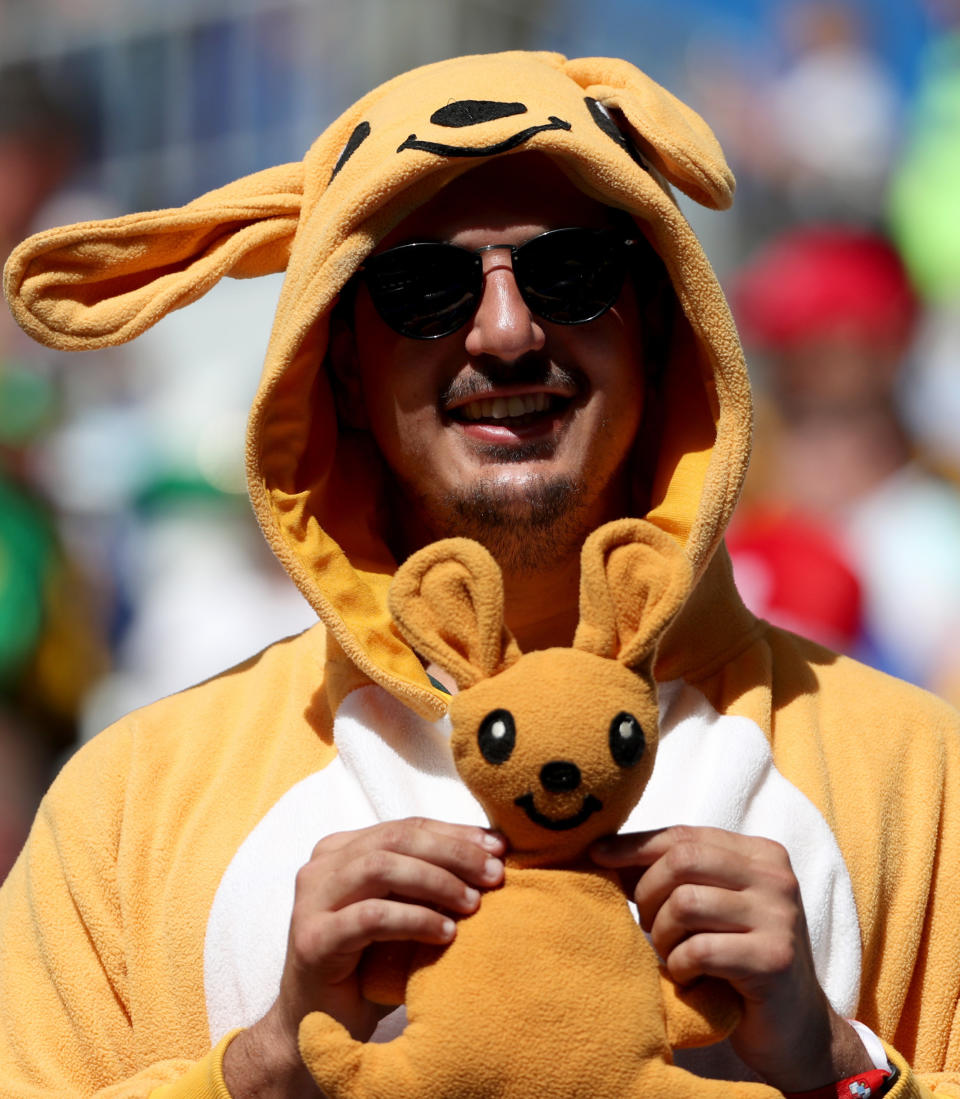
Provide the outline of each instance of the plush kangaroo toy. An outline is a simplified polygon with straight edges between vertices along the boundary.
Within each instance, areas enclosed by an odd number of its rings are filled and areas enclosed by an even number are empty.
[[[655,953],[634,920],[616,876],[595,867],[584,854],[591,841],[619,830],[650,778],[657,746],[658,706],[653,670],[657,642],[690,591],[690,567],[671,537],[643,520],[621,520],[600,528],[587,539],[582,552],[580,618],[573,646],[521,654],[504,621],[500,569],[483,546],[463,538],[428,545],[401,566],[391,588],[391,611],[417,651],[451,672],[461,690],[451,699],[452,750],[460,775],[510,843],[504,885],[483,896],[478,912],[460,920],[455,940],[446,948],[416,947],[406,984],[407,1028],[399,1038],[382,1045],[357,1043],[339,1023],[323,1013],[310,1014],[300,1025],[300,1052],[329,1099],[466,1099],[508,1096],[520,1099],[730,1097],[780,1094],[760,1085],[711,1081],[692,1076],[672,1064],[671,1047],[711,1044],[729,1033],[739,1018],[739,1001],[726,983],[708,980],[682,991],[661,973]]]

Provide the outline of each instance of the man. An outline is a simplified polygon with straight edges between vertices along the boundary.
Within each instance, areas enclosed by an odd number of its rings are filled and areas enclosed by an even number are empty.
[[[934,700],[755,621],[737,600],[720,540],[743,476],[749,444],[749,399],[740,351],[714,276],[668,192],[667,179],[711,206],[728,204],[732,184],[712,137],[698,118],[624,62],[516,54],[449,61],[399,78],[359,102],[316,145],[303,163],[265,172],[176,210],[62,231],[29,241],[9,260],[6,286],[20,322],[39,338],[76,347],[131,338],[169,308],[192,300],[222,274],[289,271],[250,432],[251,495],[268,538],[325,623],[219,678],[122,721],[74,759],[52,791],[3,898],[3,995],[35,1021],[30,1035],[7,1019],[0,1047],[14,1096],[46,1090],[167,1097],[317,1094],[295,1045],[301,1018],[323,1009],[368,1039],[383,1013],[362,997],[358,964],[374,941],[446,942],[502,877],[504,848],[452,775],[442,722],[447,689],[397,637],[384,604],[395,561],[436,537],[466,533],[487,543],[504,569],[509,624],[524,649],[570,643],[576,619],[577,552],[590,529],[622,514],[644,514],[684,544],[699,584],[659,652],[664,737],[654,779],[626,834],[595,849],[598,863],[619,869],[672,976],[682,983],[707,973],[730,980],[745,1002],[733,1049],[699,1068],[762,1078],[777,1091],[799,1092],[895,1067],[897,1095],[930,1093],[902,1055],[960,1089],[960,1058],[947,1042],[960,977],[944,959],[960,929],[941,892],[960,845],[946,774],[957,762],[956,714]],[[845,1020],[853,1015],[900,1050]],[[899,750],[909,713],[911,754]]]
[[[910,348],[920,307],[900,258],[889,242],[874,232],[823,224],[789,231],[771,240],[738,275],[732,294],[741,334],[764,355],[770,402],[760,419],[755,455],[762,455],[762,467],[755,463],[746,487],[755,510],[789,508],[811,518],[834,536],[864,585],[864,618],[860,649],[873,664],[934,691],[956,704],[960,679],[960,497],[954,485],[927,466],[901,412]]]

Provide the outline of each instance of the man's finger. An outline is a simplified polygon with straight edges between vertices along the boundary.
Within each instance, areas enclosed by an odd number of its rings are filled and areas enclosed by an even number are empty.
[[[745,848],[714,845],[706,836],[700,835],[695,839],[672,844],[657,861],[645,870],[634,891],[634,897],[644,928],[650,930],[659,911],[677,889],[685,885],[712,887],[735,892],[748,888],[754,881],[753,868]]]
[[[309,904],[320,910],[336,911],[370,898],[383,897],[404,898],[425,903],[449,911],[465,914],[475,911],[481,895],[476,887],[466,884],[458,875],[430,862],[385,850],[374,850],[353,859],[331,872],[323,872],[322,867],[317,868],[316,881],[301,903]]]
[[[742,840],[751,839],[716,827],[677,825],[643,832],[626,833],[607,837],[594,843],[589,850],[592,859],[599,865],[607,868],[616,869],[628,866],[650,866],[677,843],[700,840],[711,843],[715,846],[737,850]]]
[[[374,942],[395,941],[414,941],[429,944],[443,945],[450,942],[456,934],[456,924],[451,918],[426,907],[384,899],[376,898],[365,900],[329,915],[324,921],[322,954],[350,954],[361,951]]]
[[[712,976],[728,980],[739,993],[749,999],[757,986],[768,989],[770,972],[787,972],[793,964],[794,954],[782,939],[756,932],[737,934],[726,934],[719,932],[702,932],[683,940],[664,960],[669,975],[679,984],[686,984],[702,976]]]
[[[752,899],[748,894],[709,886],[683,884],[675,890],[657,912],[650,930],[651,940],[659,956],[665,960],[679,944],[696,933],[707,931],[713,932],[736,933],[750,931],[756,923]]]
[[[333,833],[327,836],[316,845],[314,852],[332,853],[343,849],[352,844],[366,842],[385,829],[394,829],[399,827],[413,831],[422,830],[438,835],[473,843],[497,856],[505,854],[506,844],[502,836],[490,830],[471,825],[461,825],[424,818],[407,818],[389,822],[363,829]]]
[[[312,903],[325,907],[339,907],[367,894],[359,879],[375,882],[381,877],[389,878],[388,868],[393,865],[392,855],[406,857],[446,871],[473,887],[488,888],[499,884],[503,875],[503,862],[494,851],[502,851],[502,840],[479,829],[450,826],[454,831],[439,830],[404,821],[398,821],[354,833],[350,842],[327,847],[326,840],[317,845],[310,860],[297,875],[298,894],[309,895]],[[491,842],[476,842],[479,837]],[[393,890],[383,889],[381,896]]]

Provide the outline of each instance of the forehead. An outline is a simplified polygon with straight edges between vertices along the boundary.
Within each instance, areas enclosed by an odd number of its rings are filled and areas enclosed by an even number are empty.
[[[578,189],[549,157],[536,153],[522,153],[490,160],[456,178],[429,201],[409,215],[381,242],[380,249],[411,239],[456,240],[460,244],[477,246],[490,242],[513,242],[548,229],[572,226],[603,227],[611,224],[610,209]]]

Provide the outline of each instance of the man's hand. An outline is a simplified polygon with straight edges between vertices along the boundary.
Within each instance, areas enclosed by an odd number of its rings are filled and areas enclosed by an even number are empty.
[[[318,1094],[299,1056],[297,1041],[298,1026],[306,1014],[320,1009],[337,1019],[359,1040],[368,1040],[385,1009],[365,1000],[360,993],[357,969],[363,950],[373,942],[400,941],[446,944],[455,936],[454,916],[471,914],[480,902],[480,889],[494,887],[502,881],[504,840],[477,827],[448,824],[424,819],[408,819],[326,837],[314,849],[310,860],[298,873],[285,962],[278,998],[263,1019],[230,1042],[224,1059],[224,1079],[234,1099],[250,1096],[314,1096]]]
[[[743,1018],[730,1039],[740,1058],[771,1085],[788,1092],[809,1090],[874,1067],[860,1040],[849,1024],[832,1009],[817,980],[798,884],[785,849],[775,841],[741,835],[714,828],[677,826],[658,831],[611,837],[594,845],[591,854],[599,865],[620,871],[626,890],[638,906],[641,922],[672,978],[681,986],[705,975],[727,979],[744,1000]]]

